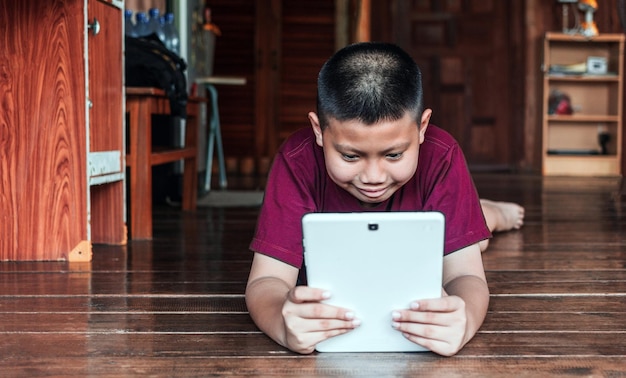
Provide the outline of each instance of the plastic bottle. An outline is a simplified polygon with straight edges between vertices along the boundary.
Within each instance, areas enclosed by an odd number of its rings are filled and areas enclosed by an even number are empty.
[[[166,40],[165,44],[168,49],[178,55],[180,55],[180,40],[177,29],[174,24],[174,15],[171,13],[167,13],[165,16],[165,24],[163,28],[165,36],[165,40]]]
[[[160,12],[158,8],[150,8],[149,11],[149,20],[148,27],[149,33],[147,34],[151,34],[153,33],[158,35],[161,28],[161,25],[159,21],[160,17]]]
[[[135,30],[138,37],[143,37],[149,35],[150,33],[148,24],[149,22],[148,18],[146,14],[142,12],[137,12],[136,15],[136,21]]]
[[[159,26],[157,30],[156,29],[156,33],[159,39],[167,47],[169,42],[165,32],[165,19],[162,15],[158,20],[159,22]]]
[[[126,9],[124,14],[125,16],[125,35],[128,36],[133,37],[137,37],[136,31],[135,29],[135,25],[132,20],[133,12],[132,10],[128,9]]]

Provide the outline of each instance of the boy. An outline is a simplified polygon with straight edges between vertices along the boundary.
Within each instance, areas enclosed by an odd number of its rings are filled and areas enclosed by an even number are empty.
[[[392,312],[392,326],[410,340],[442,355],[454,355],[473,337],[482,323],[487,310],[489,294],[482,263],[480,241],[485,248],[491,231],[518,228],[522,223],[523,209],[515,204],[484,201],[485,216],[461,151],[450,135],[428,122],[433,110],[424,109],[420,70],[410,56],[394,45],[379,43],[360,43],[343,48],[326,62],[319,73],[317,113],[308,113],[311,127],[294,133],[283,145],[276,156],[270,173],[255,236],[250,247],[255,252],[246,291],[246,301],[251,316],[259,328],[278,343],[296,352],[311,353],[319,341],[348,332],[361,324],[349,309],[323,304],[331,294],[309,286],[296,286],[303,262],[301,217],[308,212],[397,211],[441,211],[446,216],[446,232],[442,298],[430,299],[416,298],[408,309],[397,309]]]

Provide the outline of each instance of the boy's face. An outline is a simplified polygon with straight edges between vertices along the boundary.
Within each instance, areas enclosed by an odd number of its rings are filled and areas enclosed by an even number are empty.
[[[316,143],[323,148],[327,171],[332,180],[355,197],[365,205],[372,206],[388,199],[401,187],[412,178],[416,171],[420,144],[424,141],[424,137],[432,111],[427,108],[423,113],[419,127],[408,113],[401,119],[394,121],[385,121],[372,125],[367,125],[357,121],[349,121],[341,122],[331,118],[328,125],[322,132],[317,115],[313,112],[309,113],[309,118],[316,137]]]

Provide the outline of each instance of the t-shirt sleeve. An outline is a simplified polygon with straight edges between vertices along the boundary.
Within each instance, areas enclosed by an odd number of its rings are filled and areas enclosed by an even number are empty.
[[[301,220],[304,214],[314,211],[315,204],[311,194],[313,182],[311,178],[312,172],[302,172],[304,166],[294,163],[295,158],[285,151],[281,151],[275,157],[268,178],[262,207],[258,219],[256,232],[250,245],[251,250],[277,259],[301,269],[303,261],[302,233]]]
[[[421,172],[421,179],[427,182],[425,195],[424,210],[431,210],[440,211],[445,215],[446,227],[444,254],[448,254],[488,238],[492,235],[487,228],[477,192],[472,178],[470,174],[463,154],[458,144],[443,144],[437,145],[438,142],[435,137],[431,143],[435,144],[434,149],[437,153],[430,155],[432,161],[427,164],[430,168],[425,172]]]

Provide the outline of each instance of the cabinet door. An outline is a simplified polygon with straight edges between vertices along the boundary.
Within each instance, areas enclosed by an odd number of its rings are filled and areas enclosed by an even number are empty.
[[[88,246],[86,162],[84,49],[83,44],[84,15],[82,1],[38,0],[0,2],[0,35],[2,39],[0,50],[0,157],[0,260],[60,260],[69,258],[69,252]]]
[[[126,236],[124,206],[124,175],[125,165],[124,161],[123,76],[122,24],[123,18],[121,4],[97,0],[88,0],[88,23],[93,26],[87,31],[88,57],[88,97],[90,102],[89,117],[89,140],[91,228],[91,240],[95,243],[122,244],[126,242]]]
[[[426,107],[433,109],[432,123],[442,127],[453,135],[461,146],[470,166],[482,169],[503,169],[514,168],[522,144],[516,142],[521,136],[522,125],[519,110],[511,106],[516,99],[513,88],[522,88],[523,77],[512,75],[517,64],[510,48],[513,36],[509,32],[516,21],[515,2],[503,1],[420,1],[398,0],[389,3],[392,8],[390,21],[392,41],[406,49],[418,63],[423,73],[424,98]],[[373,39],[379,39],[379,35],[372,35]]]

